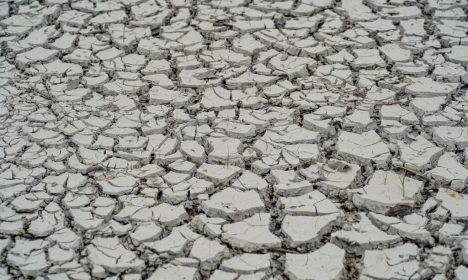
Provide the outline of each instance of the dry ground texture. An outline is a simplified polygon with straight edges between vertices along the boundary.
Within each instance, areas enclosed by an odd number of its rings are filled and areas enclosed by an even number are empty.
[[[13,0],[0,0],[0,279],[113,279],[202,280],[359,279],[363,280],[468,279],[468,0]]]

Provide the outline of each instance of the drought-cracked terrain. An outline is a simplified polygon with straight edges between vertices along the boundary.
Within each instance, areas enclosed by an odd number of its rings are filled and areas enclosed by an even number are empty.
[[[365,280],[468,279],[468,0],[38,0],[0,0],[0,279],[227,280],[299,280],[356,279]]]

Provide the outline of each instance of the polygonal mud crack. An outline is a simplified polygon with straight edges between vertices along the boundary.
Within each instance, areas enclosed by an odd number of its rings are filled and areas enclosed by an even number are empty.
[[[0,13],[0,279],[245,279],[467,279],[468,159],[468,41],[467,0],[388,1],[362,0],[137,0],[71,0],[1,0]]]

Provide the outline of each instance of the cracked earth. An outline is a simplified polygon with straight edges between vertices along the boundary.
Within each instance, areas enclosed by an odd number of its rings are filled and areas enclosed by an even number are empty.
[[[0,0],[0,279],[225,280],[335,279],[386,280],[423,279],[468,279],[468,0],[36,0]]]

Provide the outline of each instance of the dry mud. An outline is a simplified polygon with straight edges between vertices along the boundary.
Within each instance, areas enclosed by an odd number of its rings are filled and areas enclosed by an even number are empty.
[[[191,280],[336,279],[386,280],[423,279],[468,279],[468,41],[467,0],[108,0],[0,0],[0,279],[123,279]]]

